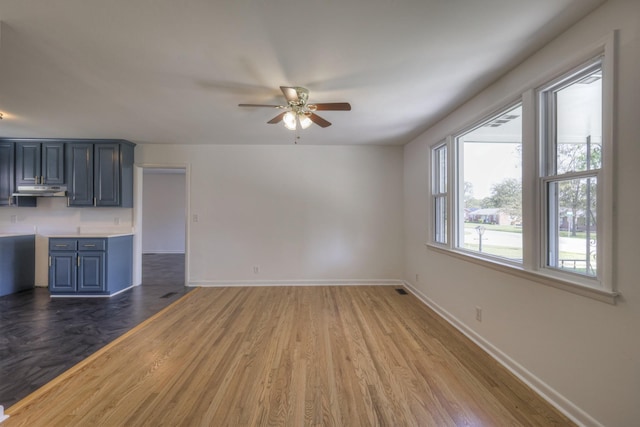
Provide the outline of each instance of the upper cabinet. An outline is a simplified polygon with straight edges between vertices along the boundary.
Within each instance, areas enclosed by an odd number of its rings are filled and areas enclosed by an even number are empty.
[[[127,141],[108,141],[92,142],[88,141],[81,143],[77,142],[68,144],[66,153],[67,173],[67,190],[69,206],[76,206],[133,207],[133,171],[134,145]]]
[[[15,169],[16,185],[57,184],[64,184],[65,179],[64,160],[64,142],[39,141],[22,141],[16,143],[16,162]]]
[[[60,140],[10,139],[0,138],[0,206],[20,206],[35,207],[38,197],[12,197],[18,186],[46,184],[51,185],[67,185],[68,206],[79,207],[133,207],[133,168],[135,144],[124,140]]]
[[[14,187],[14,143],[7,141],[0,141],[0,206],[4,206],[11,205],[12,202],[11,197]]]

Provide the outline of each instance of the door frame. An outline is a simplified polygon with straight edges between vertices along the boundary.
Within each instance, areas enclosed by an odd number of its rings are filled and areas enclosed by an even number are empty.
[[[134,233],[133,240],[134,251],[133,279],[134,285],[138,286],[142,284],[142,230],[143,188],[144,170],[159,169],[182,170],[185,174],[185,216],[184,220],[185,232],[185,269],[184,286],[189,286],[190,280],[189,256],[190,250],[190,221],[188,220],[191,216],[190,211],[190,174],[191,172],[189,164],[153,164],[143,163],[134,165],[134,193],[133,226]]]

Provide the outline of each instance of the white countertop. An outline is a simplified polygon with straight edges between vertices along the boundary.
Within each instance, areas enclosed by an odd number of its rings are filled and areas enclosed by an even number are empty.
[[[0,233],[0,238],[10,237],[27,236],[32,236],[35,234],[33,233]]]
[[[43,234],[44,237],[53,238],[110,238],[114,237],[129,236],[134,234],[132,233],[121,232],[119,233],[107,233],[101,232],[103,233],[84,233],[80,234],[76,233],[56,234]]]

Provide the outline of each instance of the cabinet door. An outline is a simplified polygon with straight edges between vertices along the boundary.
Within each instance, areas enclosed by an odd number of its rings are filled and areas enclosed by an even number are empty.
[[[42,143],[41,152],[41,174],[42,176],[41,183],[46,184],[65,184],[64,167],[64,143],[60,142],[48,142]]]
[[[93,144],[89,143],[68,143],[66,151],[67,177],[67,191],[69,202],[69,206],[94,206],[93,183]]]
[[[105,252],[97,252],[85,251],[79,253],[78,286],[78,292],[101,292],[105,291]]]
[[[0,206],[6,206],[11,204],[11,195],[14,190],[14,147],[12,142],[0,142]]]
[[[94,145],[95,166],[94,173],[94,194],[96,206],[120,206],[120,153],[119,144],[115,143],[103,143]]]
[[[77,275],[77,252],[56,252],[50,254],[49,283],[49,289],[51,293],[62,292],[75,292],[77,283],[76,281]]]
[[[31,185],[40,184],[39,179],[41,175],[41,142],[18,142],[16,145],[16,185]]]

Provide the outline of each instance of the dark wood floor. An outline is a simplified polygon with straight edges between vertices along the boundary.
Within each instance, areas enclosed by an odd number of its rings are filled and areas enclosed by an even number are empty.
[[[47,288],[39,288],[0,298],[0,405],[8,407],[51,380],[173,302],[190,290],[184,287],[184,254],[145,254],[143,258],[143,285],[110,298],[50,298]]]

